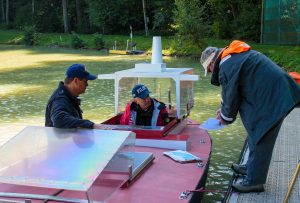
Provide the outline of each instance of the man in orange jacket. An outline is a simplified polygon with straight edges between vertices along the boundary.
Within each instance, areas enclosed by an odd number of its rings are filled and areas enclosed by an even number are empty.
[[[300,102],[300,87],[285,71],[264,55],[256,51],[252,50],[250,46],[244,42],[235,40],[227,47],[220,49],[213,47],[209,47],[204,50],[201,57],[201,62],[206,72],[212,72],[211,82],[213,85],[222,86],[222,101],[220,110],[217,111],[217,116],[221,124],[229,124],[234,122],[238,113],[239,113],[248,134],[247,141],[249,148],[249,157],[246,165],[233,164],[232,168],[235,172],[246,175],[245,180],[240,183],[233,184],[233,188],[240,192],[263,192],[266,180],[270,162],[274,145],[282,123],[287,114]]]

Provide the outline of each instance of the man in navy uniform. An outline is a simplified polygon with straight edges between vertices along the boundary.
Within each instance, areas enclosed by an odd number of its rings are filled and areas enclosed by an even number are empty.
[[[60,82],[58,88],[54,92],[50,98],[47,105],[46,109],[45,118],[45,126],[51,127],[64,128],[90,128],[88,129],[97,128],[102,129],[101,124],[96,124],[93,122],[82,117],[82,111],[80,107],[81,100],[78,97],[79,95],[84,93],[88,85],[88,80],[95,80],[97,77],[89,73],[86,69],[84,65],[80,64],[73,64],[68,68],[66,72],[66,76],[64,82]]]

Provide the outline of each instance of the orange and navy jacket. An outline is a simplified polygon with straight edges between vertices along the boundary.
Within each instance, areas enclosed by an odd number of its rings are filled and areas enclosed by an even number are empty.
[[[251,48],[248,44],[242,41],[234,40],[230,45],[224,48],[219,51],[218,56],[215,63],[214,64],[214,70],[212,74],[211,80],[211,84],[218,86],[220,85],[219,79],[218,77],[219,73],[220,65],[229,58],[232,54],[236,54],[249,51]]]
[[[284,70],[263,54],[254,50],[250,50],[250,46],[243,42],[238,41],[234,41],[226,48],[220,51],[218,64],[214,66],[219,68],[217,78],[219,83],[222,87],[222,91],[221,118],[228,123],[232,123],[236,119],[238,112],[247,131],[248,137],[250,137],[252,143],[257,144],[271,128],[288,114],[300,101],[300,87]]]

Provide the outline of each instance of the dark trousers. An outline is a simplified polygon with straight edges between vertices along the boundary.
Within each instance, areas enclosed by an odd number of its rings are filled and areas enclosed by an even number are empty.
[[[283,117],[282,119],[273,126],[262,138],[257,144],[248,136],[249,155],[247,163],[247,175],[246,180],[251,184],[265,184],[266,182],[268,172],[274,146],[281,126],[284,119]]]

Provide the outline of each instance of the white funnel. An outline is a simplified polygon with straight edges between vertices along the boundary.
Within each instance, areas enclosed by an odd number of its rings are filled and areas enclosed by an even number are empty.
[[[135,72],[150,72],[148,73],[155,72],[162,72],[166,70],[166,65],[162,60],[162,54],[161,37],[159,36],[155,36],[153,37],[152,52],[152,57],[151,64],[149,63],[141,63],[135,64]]]
[[[162,54],[161,37],[159,36],[153,36],[152,49],[152,57],[151,64],[159,64],[163,63],[162,58]]]

